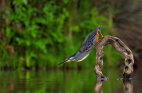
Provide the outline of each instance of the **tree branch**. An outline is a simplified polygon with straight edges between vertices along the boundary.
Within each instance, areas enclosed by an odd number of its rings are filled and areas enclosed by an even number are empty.
[[[102,74],[103,64],[103,52],[104,54],[103,50],[104,46],[108,45],[106,44],[111,44],[115,49],[115,50],[121,54],[125,59],[125,65],[123,73],[123,78],[130,78],[131,76],[132,71],[133,73],[133,66],[134,62],[133,55],[131,51],[119,38],[110,36],[105,36],[101,41],[96,44],[96,62],[95,71],[97,78],[97,79],[104,78],[106,77]]]

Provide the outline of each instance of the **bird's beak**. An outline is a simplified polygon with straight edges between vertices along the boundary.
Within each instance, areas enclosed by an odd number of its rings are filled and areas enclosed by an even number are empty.
[[[62,61],[62,62],[57,65],[59,65],[66,62],[66,60]]]

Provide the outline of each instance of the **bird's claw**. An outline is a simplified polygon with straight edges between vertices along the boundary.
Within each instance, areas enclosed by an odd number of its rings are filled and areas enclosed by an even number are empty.
[[[98,40],[98,41],[95,42],[97,43],[102,40]]]

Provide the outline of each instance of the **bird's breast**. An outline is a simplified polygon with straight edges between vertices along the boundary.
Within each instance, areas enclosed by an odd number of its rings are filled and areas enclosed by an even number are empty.
[[[82,52],[84,53],[79,53],[77,57],[76,58],[77,63],[78,62],[82,61],[87,58],[90,52]]]

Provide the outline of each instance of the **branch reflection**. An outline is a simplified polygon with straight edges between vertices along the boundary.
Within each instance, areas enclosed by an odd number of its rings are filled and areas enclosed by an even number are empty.
[[[124,93],[134,93],[133,90],[133,85],[131,84],[131,80],[123,80],[123,85]]]
[[[104,82],[108,80],[106,79],[107,80],[103,80],[99,79],[101,80],[97,79],[94,87],[95,91],[95,93],[103,93],[102,84]]]
[[[131,80],[123,80],[122,78],[123,82],[123,87],[124,93],[134,93],[133,90],[133,85],[131,84]],[[103,83],[104,82],[108,80],[96,80],[94,88],[95,89],[95,93],[103,93],[102,85]]]

